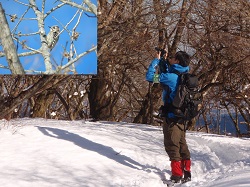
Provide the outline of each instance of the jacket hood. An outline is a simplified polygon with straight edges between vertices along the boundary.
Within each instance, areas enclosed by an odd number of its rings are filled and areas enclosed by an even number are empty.
[[[173,72],[177,71],[181,73],[188,73],[190,69],[189,66],[184,67],[178,64],[174,64],[170,66],[169,71],[171,73],[175,73]]]

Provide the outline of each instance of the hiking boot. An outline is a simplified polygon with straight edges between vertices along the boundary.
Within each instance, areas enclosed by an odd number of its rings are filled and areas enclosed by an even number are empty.
[[[182,176],[173,176],[173,174],[170,178],[171,182],[176,183],[180,183],[182,178]]]
[[[182,179],[182,183],[184,183],[190,181],[191,181],[191,172],[187,171],[184,170],[184,178]]]

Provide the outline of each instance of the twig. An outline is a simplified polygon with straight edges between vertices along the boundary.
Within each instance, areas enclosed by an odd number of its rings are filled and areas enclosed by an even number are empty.
[[[45,18],[51,13],[57,9],[58,9],[66,4],[67,3],[63,3],[61,4],[60,4],[55,7],[54,7],[45,14],[44,13],[44,18]]]
[[[79,12],[79,16],[75,25],[72,30],[72,34],[71,32],[72,36],[69,38],[71,39],[70,52],[70,58],[72,59],[74,56],[75,54],[77,57],[77,52],[74,45],[74,40],[73,36],[78,25],[79,25],[80,21],[83,11],[82,10]],[[73,72],[76,72],[76,69],[74,64],[72,64]]]
[[[7,66],[3,66],[5,65],[0,64],[0,68],[9,69],[9,67]]]
[[[42,12],[44,15],[45,6],[46,0],[43,0],[42,3]]]
[[[11,32],[12,33],[14,33],[16,30],[18,26],[21,22],[28,11],[29,11],[30,7],[27,8],[27,9],[20,18],[18,22],[14,28]]]
[[[13,0],[16,2],[22,5],[30,7],[29,6],[31,5],[27,4],[26,4],[17,0]]]
[[[68,40],[65,45],[65,48],[63,45],[62,47],[64,50],[61,61],[60,65],[61,63],[61,67],[63,63],[63,59],[67,57],[64,55],[68,52],[67,51],[66,49],[68,44]]]
[[[97,46],[95,46],[89,50],[84,52],[79,55],[74,59],[73,59],[70,61],[65,65],[61,67],[61,70],[63,70],[68,67],[70,66],[75,62],[84,56],[93,51],[97,49]]]
[[[65,29],[69,34],[70,32],[67,28],[69,24],[73,21],[77,14],[78,14],[79,10],[78,9],[70,21],[64,26],[58,19],[53,16],[53,18],[64,28],[60,31],[59,36]],[[70,37],[70,34],[69,35]]]
[[[21,36],[27,36],[36,35],[40,33],[38,32],[33,32],[35,33],[23,34],[19,33],[16,35]]]
[[[41,51],[39,50],[37,50],[27,46],[26,44],[25,47],[26,48],[29,50],[37,53],[41,53]],[[19,44],[23,45],[24,44],[17,39],[15,37],[14,40],[16,40]]]
[[[30,56],[31,55],[40,54],[40,52],[38,51],[32,51],[30,52],[26,52],[18,54],[19,57]]]
[[[97,14],[97,9],[95,5],[91,3],[89,2],[91,1],[85,0],[85,2],[88,6],[89,8],[84,7],[74,2],[73,2],[66,0],[60,0],[60,1],[69,5],[80,9],[87,12],[94,13],[96,16]]]

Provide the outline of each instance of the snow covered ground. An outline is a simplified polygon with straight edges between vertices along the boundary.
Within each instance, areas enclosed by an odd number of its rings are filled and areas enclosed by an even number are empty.
[[[160,127],[156,127],[140,124],[117,123],[113,122],[63,121],[39,119],[20,119],[7,122],[4,120],[0,120],[0,187],[7,187],[113,187],[164,187],[162,180],[170,178],[170,163],[163,147],[163,135]],[[192,182],[186,184],[181,186],[206,187],[250,187],[250,139],[244,139],[208,134],[192,132],[187,132],[187,139],[192,157]]]

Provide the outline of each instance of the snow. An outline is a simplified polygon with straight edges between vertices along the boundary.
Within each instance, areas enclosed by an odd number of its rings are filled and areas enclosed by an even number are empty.
[[[0,186],[5,187],[31,187],[35,186],[40,187],[130,187],[161,187],[166,186],[161,180],[170,178],[170,162],[163,146],[163,136],[161,128],[142,124],[136,124],[109,122],[69,121],[64,121],[40,119],[30,119],[27,118],[8,121],[0,119]],[[250,139],[244,138],[240,138],[193,132],[187,132],[187,140],[190,150],[192,158],[192,181],[181,186],[204,187],[245,187],[250,186]]]

